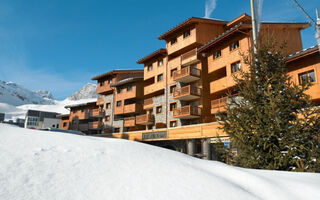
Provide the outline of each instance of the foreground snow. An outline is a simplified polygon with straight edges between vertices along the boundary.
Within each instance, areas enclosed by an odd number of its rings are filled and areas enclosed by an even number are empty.
[[[180,153],[135,142],[116,139],[97,138],[60,133],[47,132],[17,128],[0,123],[0,199],[47,199],[74,199],[78,200],[118,199],[247,199],[320,199],[319,187],[320,183],[320,174],[284,172],[245,169],[228,166],[219,162],[199,160]]]

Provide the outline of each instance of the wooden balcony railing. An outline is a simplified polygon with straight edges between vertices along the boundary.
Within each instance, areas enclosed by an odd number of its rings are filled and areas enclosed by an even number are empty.
[[[199,80],[201,75],[201,70],[198,69],[194,66],[187,66],[189,67],[182,68],[182,69],[177,71],[173,73],[173,80],[175,81],[187,83],[190,82],[197,80]]]
[[[153,98],[149,98],[144,100],[143,109],[152,109],[153,107]]]
[[[201,95],[201,89],[192,85],[188,85],[188,86],[183,87],[175,90],[173,93],[173,98],[177,99],[188,100],[192,100],[200,97]]]
[[[103,127],[103,123],[99,121],[94,121],[96,122],[89,122],[88,125],[89,129],[102,129]]]
[[[78,127],[78,131],[88,131],[89,128],[88,123],[84,123],[86,124],[79,124]],[[71,130],[75,130],[73,127]]]
[[[213,100],[211,102],[211,114],[215,114],[217,113],[226,111],[226,106],[228,102],[229,99],[232,98],[237,97],[237,94],[236,94],[229,97],[224,97],[219,99]]]
[[[104,99],[102,98],[97,98],[97,101],[96,105],[103,105],[104,103]]]
[[[132,127],[136,125],[135,121],[136,123],[136,118],[134,117],[126,117],[128,118],[124,118],[124,127]]]
[[[197,49],[194,49],[181,55],[181,64],[184,65],[191,64],[197,62],[198,62],[197,55]]]
[[[141,124],[145,125],[152,124],[154,121],[154,115],[149,114],[146,114],[142,115],[136,116],[136,124]]]
[[[94,109],[90,110],[90,117],[100,117],[100,118],[104,116],[104,111],[101,109]]]
[[[182,106],[184,107],[177,108],[173,110],[173,117],[178,118],[183,118],[187,119],[196,118],[201,116],[201,108],[200,108],[196,106],[188,105],[186,106]]]
[[[123,112],[124,114],[131,113],[141,112],[142,110],[142,105],[137,103],[132,104],[124,105]]]

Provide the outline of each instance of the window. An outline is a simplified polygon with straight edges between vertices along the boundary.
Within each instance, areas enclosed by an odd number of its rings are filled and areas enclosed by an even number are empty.
[[[184,38],[188,37],[189,35],[190,37],[190,30],[186,31],[184,34]]]
[[[170,93],[172,93],[176,90],[177,86],[176,85],[172,85],[171,87],[170,85]]]
[[[156,114],[158,114],[162,113],[162,106],[157,106],[156,109]]]
[[[118,94],[122,92],[123,88],[118,88],[117,91]]]
[[[316,81],[315,76],[314,70],[310,70],[312,71],[305,72],[298,75],[299,77],[299,84],[302,85],[303,83],[307,83],[308,81],[313,82],[315,82]]]
[[[117,101],[117,105],[116,103],[117,107],[119,107],[121,106],[121,101]]]
[[[231,64],[231,72],[233,73],[239,71],[241,68],[241,64],[239,60],[238,62]]]
[[[176,120],[174,121],[170,121],[170,127],[177,127],[177,121]]]
[[[173,76],[173,75],[176,71],[177,73],[177,68],[175,68],[171,70],[170,75],[172,78]]]
[[[99,81],[99,85],[102,86],[104,86],[104,81]]]
[[[106,115],[105,117],[105,121],[108,122],[110,121],[110,115]]]
[[[59,128],[59,124],[57,124],[56,127]]]
[[[114,133],[119,133],[120,132],[120,128],[114,128]]]
[[[176,110],[177,104],[175,101],[174,103],[170,103],[170,111],[173,111],[175,108]]]
[[[106,103],[106,109],[110,109],[111,107],[111,103]]]
[[[172,46],[174,44],[177,42],[177,38],[173,38],[173,40],[172,38],[170,42]]]
[[[108,84],[111,84],[112,83],[112,79],[108,79]]]
[[[53,124],[52,127],[55,128],[55,124]]]
[[[67,126],[67,122],[63,122],[63,127],[66,127]]]
[[[147,68],[147,71],[151,71],[153,68],[152,64],[151,66],[150,64]]]
[[[215,58],[217,58],[221,57],[221,50],[219,50],[215,52]]]
[[[132,85],[128,85],[127,87],[127,91],[131,91],[132,89]]]
[[[239,48],[239,41],[236,41],[232,43],[230,47],[230,49],[231,51],[236,49]]]
[[[157,77],[157,82],[159,82],[163,80],[163,74],[159,74]]]
[[[158,61],[158,66],[162,66],[163,64],[163,59]]]

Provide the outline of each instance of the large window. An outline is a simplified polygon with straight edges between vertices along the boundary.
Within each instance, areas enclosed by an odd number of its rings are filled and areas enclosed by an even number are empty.
[[[111,107],[111,103],[106,103],[106,109],[110,109]]]
[[[38,122],[39,118],[37,117],[28,117],[27,122],[27,126],[38,126]]]
[[[309,71],[302,73],[298,75],[299,77],[299,82],[302,86],[303,83],[309,82],[307,81],[314,82],[316,81],[314,70],[310,70],[312,71]]]
[[[163,74],[159,74],[157,77],[157,82],[159,82],[163,80]]]
[[[237,62],[236,62],[232,64],[231,65],[231,72],[233,73],[239,71],[241,68],[241,62],[239,61]]]
[[[240,47],[239,42],[240,41],[236,41],[232,43],[231,42],[230,49],[230,50],[234,50]]]

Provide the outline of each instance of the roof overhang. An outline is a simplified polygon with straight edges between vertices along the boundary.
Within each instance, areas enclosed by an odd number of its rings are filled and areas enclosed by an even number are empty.
[[[103,74],[93,77],[91,80],[98,80],[102,78],[116,74],[125,73],[132,73],[139,72],[143,72],[143,70],[139,69],[134,69],[130,70],[113,70]]]
[[[137,61],[137,64],[142,64],[158,56],[166,56],[167,54],[167,50],[165,49],[160,49],[152,53]]]

